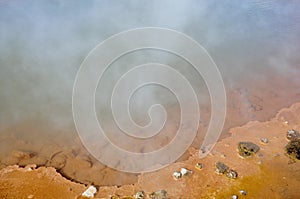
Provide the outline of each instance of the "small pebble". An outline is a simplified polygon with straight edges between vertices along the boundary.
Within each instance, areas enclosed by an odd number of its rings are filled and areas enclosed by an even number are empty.
[[[205,166],[201,163],[197,163],[195,166],[196,169],[200,170]]]
[[[135,199],[144,199],[145,197],[145,195],[144,191],[138,191],[134,196]]]
[[[230,198],[234,199],[238,199],[238,196],[236,195],[232,195],[232,197]]]
[[[238,177],[238,173],[235,171],[231,169],[229,169],[226,173],[226,175],[228,178],[235,179]]]
[[[260,140],[261,142],[266,144],[270,142],[269,141],[268,138],[261,138]]]
[[[290,140],[298,140],[296,139],[300,138],[300,136],[299,132],[293,129],[292,130],[288,130],[286,136],[287,139]]]
[[[180,172],[182,176],[187,176],[193,173],[192,172],[192,171],[185,168],[181,168],[181,171]]]
[[[177,180],[181,178],[182,176],[183,175],[179,172],[175,171],[173,174],[173,177]]]
[[[247,195],[247,191],[245,190],[241,190],[238,192],[242,195]]]
[[[89,186],[87,190],[82,193],[82,196],[90,198],[93,198],[95,193],[97,192],[97,191],[96,187],[92,186]]]

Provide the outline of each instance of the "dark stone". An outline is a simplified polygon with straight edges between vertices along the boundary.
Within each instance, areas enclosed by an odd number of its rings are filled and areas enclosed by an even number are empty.
[[[300,160],[300,139],[296,139],[298,140],[291,140],[285,147],[286,154],[293,160]]]
[[[226,173],[229,168],[229,167],[222,162],[217,162],[216,165],[216,172],[220,174],[222,174]]]
[[[238,147],[239,155],[243,157],[248,157],[254,154],[259,151],[260,147],[255,144],[251,142],[239,142]]]

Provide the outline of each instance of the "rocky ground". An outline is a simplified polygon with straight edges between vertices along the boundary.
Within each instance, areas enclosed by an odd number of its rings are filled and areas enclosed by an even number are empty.
[[[149,198],[152,192],[163,190],[167,192],[167,198],[261,198],[297,198],[300,194],[300,170],[299,161],[289,157],[286,153],[285,146],[291,141],[287,139],[287,131],[293,129],[300,130],[300,103],[296,103],[289,108],[283,109],[271,120],[264,122],[250,122],[243,126],[230,129],[231,136],[219,141],[211,153],[205,159],[198,159],[198,151],[190,147],[188,160],[180,161],[156,172],[141,174],[137,176],[137,182],[121,186],[96,186],[97,190],[94,198],[132,198],[139,190],[144,192],[145,198]],[[76,170],[87,167],[91,173],[90,179],[93,179],[92,173],[103,172],[89,159],[84,160],[82,152],[70,151],[74,157],[74,162],[65,161],[63,152],[54,153],[50,161],[56,163],[57,171],[52,167],[43,167],[28,166],[24,168],[17,166],[7,166],[2,163],[3,168],[0,172],[0,198],[82,198],[81,194],[87,189],[89,182],[82,184],[63,177],[64,170],[58,168],[61,166]],[[12,164],[15,160],[22,166],[26,166],[35,155],[24,151],[13,151],[6,163]],[[239,142],[250,142],[259,148],[250,154],[243,157],[238,148]],[[176,171],[180,171],[182,167],[192,172],[177,179],[172,175]],[[216,162],[221,162],[228,167],[223,174],[216,171]],[[38,157],[42,164],[47,165],[48,159]],[[237,177],[226,175],[232,171],[237,172]]]

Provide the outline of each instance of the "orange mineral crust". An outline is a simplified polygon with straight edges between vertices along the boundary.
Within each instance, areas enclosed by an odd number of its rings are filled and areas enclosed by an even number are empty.
[[[35,169],[34,166],[28,166],[24,168],[21,168],[15,165],[7,167],[1,170],[0,177],[0,198],[4,198],[11,199],[16,198],[20,199],[31,198],[42,198],[46,199],[55,198],[74,199],[81,191],[85,189],[84,185],[74,183],[64,178],[52,168],[47,168],[43,167]]]
[[[205,159],[198,159],[198,150],[191,148],[189,149],[190,156],[188,160],[175,163],[156,172],[140,174],[137,182],[131,185],[115,186],[103,186],[97,187],[97,192],[94,198],[125,198],[123,197],[132,198],[135,193],[139,191],[144,191],[146,199],[153,192],[159,190],[166,190],[168,198],[230,198],[235,195],[239,198],[297,198],[300,194],[300,170],[299,161],[294,161],[287,156],[284,149],[288,142],[286,138],[286,132],[291,129],[300,129],[300,103],[296,103],[289,108],[282,109],[273,119],[265,122],[250,122],[243,126],[230,129],[231,136],[218,142],[213,150]],[[81,184],[69,181],[63,177],[51,167],[41,167],[36,169],[29,166],[22,168],[15,166],[10,166],[0,170],[0,198],[82,198],[81,194],[87,189],[86,185]],[[257,152],[248,157],[241,157],[238,152],[238,142],[250,142],[255,144],[260,148]],[[231,169],[237,172],[237,178],[229,178],[224,174],[218,174],[216,171],[216,162],[222,162]],[[173,173],[180,170],[181,168],[185,168],[193,172],[178,179],[173,178]],[[203,166],[195,166],[200,162]]]

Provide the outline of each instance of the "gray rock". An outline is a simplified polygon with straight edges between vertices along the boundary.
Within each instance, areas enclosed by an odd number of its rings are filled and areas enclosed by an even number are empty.
[[[251,142],[239,142],[238,147],[239,155],[243,157],[248,157],[258,152],[260,148],[260,147],[255,144]]]
[[[217,162],[216,165],[216,172],[219,174],[225,174],[229,168],[229,167],[222,162]]]
[[[150,198],[153,199],[167,199],[167,191],[163,190],[159,190],[159,191],[154,192],[149,195]]]

